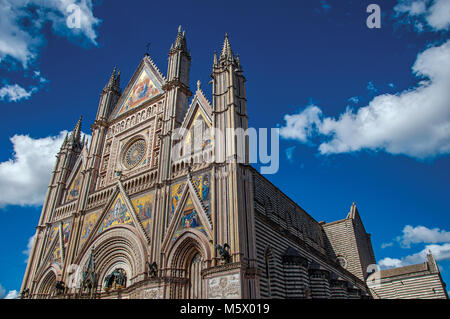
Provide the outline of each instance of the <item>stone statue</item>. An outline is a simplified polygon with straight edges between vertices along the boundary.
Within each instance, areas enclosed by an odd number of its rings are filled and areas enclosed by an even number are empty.
[[[59,295],[64,294],[65,290],[65,285],[64,281],[57,281],[55,285],[56,293],[56,295]]]
[[[231,260],[231,256],[229,250],[230,250],[230,246],[226,243],[222,246],[218,244],[215,245],[215,247],[224,262],[225,263],[229,263]]]
[[[30,296],[30,289],[28,288],[24,290],[20,293],[20,299],[28,299]]]
[[[126,274],[124,270],[119,268],[116,268],[112,273],[106,276],[104,280],[105,288],[105,289],[118,288],[124,288],[126,285],[126,281],[127,279]]]
[[[151,265],[149,261],[146,262],[146,263],[148,267],[148,273],[151,278],[157,277],[158,275],[158,267],[156,262],[153,262]]]

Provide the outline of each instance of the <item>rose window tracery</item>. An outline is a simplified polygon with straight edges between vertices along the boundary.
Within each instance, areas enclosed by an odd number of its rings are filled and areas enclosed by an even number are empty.
[[[124,153],[123,158],[123,164],[126,168],[130,169],[138,165],[143,159],[145,155],[146,148],[146,144],[144,139],[139,139],[134,142],[127,147]]]

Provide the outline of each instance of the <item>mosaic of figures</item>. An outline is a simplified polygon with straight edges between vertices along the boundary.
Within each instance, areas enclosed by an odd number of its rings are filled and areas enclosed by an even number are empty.
[[[55,264],[59,265],[60,267],[62,264],[62,255],[61,248],[59,244],[59,242],[57,242],[55,247],[52,253],[49,263],[50,265]]]
[[[66,202],[69,202],[74,200],[78,198],[80,193],[81,186],[82,180],[82,176],[79,171],[76,176],[69,189],[68,190],[66,198]]]
[[[71,227],[71,222],[67,222],[62,225],[62,232],[63,242],[64,246],[67,246],[69,239]]]
[[[99,234],[106,230],[114,226],[124,224],[132,224],[132,218],[130,213],[121,195],[119,194],[113,204],[110,210],[103,221],[99,229]]]
[[[209,214],[210,200],[210,173],[206,173],[201,175],[195,176],[192,179],[194,186],[205,207],[206,212]]]
[[[64,246],[67,246],[69,239],[71,228],[72,221],[68,221],[62,224],[62,237]],[[49,240],[47,246],[48,247],[50,247],[55,239],[59,238],[59,224],[54,224],[51,229],[49,235]]]
[[[93,230],[98,219],[99,212],[92,212],[94,213],[87,214],[85,217],[82,230],[80,241],[81,245],[80,246],[84,244]]]
[[[194,205],[190,196],[189,196],[186,201],[185,205],[182,212],[180,220],[174,235],[171,239],[174,241],[183,233],[188,230],[192,229],[196,229],[207,235],[206,231],[201,221],[197,211]]]
[[[132,200],[132,204],[137,214],[139,219],[148,235],[150,236],[151,228],[152,214],[153,212],[154,194],[150,193],[139,197]]]
[[[185,185],[184,181],[183,183],[179,183],[173,186],[172,185],[171,198],[171,212],[169,217],[169,221],[170,221],[174,214],[176,208],[181,198]]]
[[[131,89],[117,116],[119,116],[136,107],[143,103],[145,101],[157,95],[161,91],[155,84],[155,82],[152,77],[148,71],[144,69],[139,76],[137,80]]]

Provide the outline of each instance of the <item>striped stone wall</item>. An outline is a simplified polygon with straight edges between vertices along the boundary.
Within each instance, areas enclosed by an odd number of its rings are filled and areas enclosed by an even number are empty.
[[[437,274],[424,274],[406,278],[392,278],[382,279],[380,285],[372,288],[375,298],[390,299],[447,299],[447,296],[439,275]]]
[[[329,257],[334,255],[327,248],[327,239],[321,225],[274,186],[257,173],[253,173],[254,179],[255,237],[257,264],[259,271],[259,289],[261,298],[346,298],[351,295],[359,298],[363,295],[368,296],[369,292],[365,283],[356,276],[339,265],[334,258]],[[339,279],[340,286],[336,286],[331,277]],[[350,287],[354,287],[357,293],[352,295]]]

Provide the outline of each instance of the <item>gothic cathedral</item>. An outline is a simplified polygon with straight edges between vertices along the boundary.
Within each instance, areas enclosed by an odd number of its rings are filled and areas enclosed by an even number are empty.
[[[71,134],[67,136],[57,156],[22,286],[22,294],[29,298],[370,298],[366,282],[368,265],[375,263],[370,236],[365,230],[354,203],[344,219],[330,223],[319,223],[251,166],[248,159],[248,140],[229,134],[227,129],[248,129],[247,104],[243,69],[226,36],[219,56],[214,53],[212,72],[212,103],[207,99],[198,81],[195,93],[191,91],[189,78],[191,58],[187,45],[185,32],[180,29],[169,51],[167,75],[163,75],[147,53],[123,92],[120,87],[120,72],[114,71],[102,92],[89,143],[81,138],[81,117]],[[213,128],[226,133],[213,135]]]

